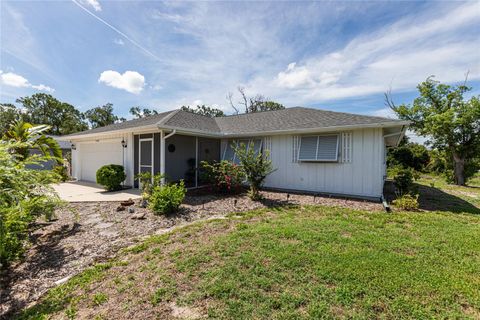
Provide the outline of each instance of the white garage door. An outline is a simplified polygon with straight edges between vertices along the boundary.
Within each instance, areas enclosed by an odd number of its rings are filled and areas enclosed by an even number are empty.
[[[96,180],[96,171],[102,166],[108,164],[114,164],[123,165],[123,161],[122,146],[120,142],[93,142],[95,143],[81,144],[81,180],[95,182]]]

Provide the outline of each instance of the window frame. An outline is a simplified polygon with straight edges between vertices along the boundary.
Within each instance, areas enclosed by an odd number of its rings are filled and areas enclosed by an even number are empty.
[[[227,139],[225,148],[222,155],[222,161],[225,160],[235,163],[236,157],[236,153],[234,149],[233,152],[233,158],[231,159],[225,159],[225,156],[228,148],[232,145],[235,145],[235,147],[238,147],[240,142],[242,143],[247,140],[246,148],[247,146],[247,152],[252,145],[254,149],[255,147],[254,141],[256,140],[260,140],[259,153],[263,153],[263,139],[261,138],[241,138],[237,139]],[[233,141],[230,145],[228,141]]]
[[[297,157],[297,161],[300,162],[339,162],[339,149],[340,139],[339,134],[317,134],[315,135],[306,135],[300,136],[298,147]],[[318,155],[319,147],[320,137],[328,137],[331,136],[335,136],[336,138],[335,159],[317,159]],[[302,145],[302,139],[308,137],[316,137],[317,139],[317,143],[315,155],[315,159],[303,159],[300,157],[300,153]]]

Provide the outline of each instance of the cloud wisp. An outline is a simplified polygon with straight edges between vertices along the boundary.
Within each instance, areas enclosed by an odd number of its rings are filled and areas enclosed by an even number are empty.
[[[157,60],[159,60],[159,57],[149,50],[143,46],[138,42],[124,33],[114,26],[98,16],[86,8],[76,0],[71,0],[71,1],[83,10],[94,18],[99,21],[131,43],[148,55],[156,59]]]
[[[139,94],[143,89],[145,85],[145,80],[144,76],[139,73],[135,71],[127,71],[122,74],[116,71],[110,70],[102,72],[98,80],[99,83],[104,83],[105,85],[124,90],[130,93]]]
[[[0,70],[0,75],[1,83],[4,85],[19,88],[32,88],[39,91],[43,91],[51,93],[55,91],[54,89],[50,87],[43,84],[35,85],[31,84],[26,78],[22,76],[12,72],[4,72]]]
[[[444,82],[462,81],[465,73],[470,70],[470,80],[480,79],[480,67],[478,35],[467,31],[480,22],[480,12],[477,4],[468,3],[446,12],[437,12],[437,18],[429,18],[425,14],[414,17],[407,17],[373,34],[362,35],[350,41],[344,48],[324,55],[311,57],[302,63],[291,63],[272,80],[256,80],[249,84],[250,87],[266,87],[271,94],[282,96],[282,92],[286,92],[289,97],[295,97],[298,101],[307,103],[365,96],[385,92],[392,85],[393,91],[411,90],[421,81],[431,75],[436,75],[438,79]],[[424,21],[420,23],[412,23],[412,20]],[[464,31],[464,35],[459,38],[458,33]]]

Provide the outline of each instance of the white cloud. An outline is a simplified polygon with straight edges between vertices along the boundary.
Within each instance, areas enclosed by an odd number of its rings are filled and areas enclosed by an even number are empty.
[[[123,46],[125,43],[122,39],[118,38],[115,38],[114,41],[115,44]]]
[[[97,12],[102,10],[102,8],[100,4],[97,0],[81,0],[81,2],[92,7]]]
[[[42,91],[50,92],[51,93],[55,91],[54,89],[43,84],[38,84],[40,85],[32,85],[31,87],[37,90]]]
[[[372,112],[371,115],[374,116],[382,117],[387,118],[396,119],[398,118],[394,111],[390,108],[386,107],[386,108],[379,109]]]
[[[19,75],[11,72],[7,72],[7,73],[0,72],[2,81],[2,83],[9,86],[18,87],[27,87],[30,85],[27,79],[22,76]]]
[[[453,10],[408,16],[389,26],[385,26],[379,31],[362,35],[352,40],[339,50],[322,55],[310,57],[301,63],[290,63],[284,71],[280,71],[273,78],[257,77],[246,85],[251,90],[256,90],[277,98],[284,103],[313,103],[337,99],[366,96],[386,92],[391,85],[394,91],[413,90],[417,84],[434,74],[438,80],[449,83],[463,80],[466,71],[470,71],[469,80],[480,79],[480,61],[478,53],[478,35],[471,32],[473,26],[480,21],[480,13],[477,3],[467,3],[457,7]]]
[[[41,84],[37,85],[32,85],[27,79],[20,75],[16,74],[12,72],[8,72],[4,73],[1,69],[0,71],[0,75],[1,83],[7,86],[15,87],[20,88],[32,88],[40,91],[53,92],[54,92],[54,89],[45,85]]]
[[[110,70],[102,72],[98,81],[112,87],[125,90],[131,93],[138,94],[142,91],[145,84],[145,80],[144,76],[139,73],[135,71],[127,71],[122,74],[116,71]]]

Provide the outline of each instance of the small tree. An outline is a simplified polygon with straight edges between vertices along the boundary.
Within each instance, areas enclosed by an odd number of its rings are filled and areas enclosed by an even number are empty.
[[[269,150],[256,152],[253,143],[248,146],[242,143],[239,147],[233,146],[236,156],[239,160],[242,168],[246,176],[246,178],[250,186],[249,195],[252,200],[258,200],[262,198],[259,191],[266,177],[274,171],[271,160],[269,158]]]
[[[469,176],[465,173],[475,172],[478,168],[471,169],[472,166],[477,166],[480,149],[480,96],[473,96],[468,100],[464,99],[464,94],[472,89],[464,84],[456,86],[445,85],[433,80],[432,76],[417,86],[420,96],[414,100],[413,105],[404,104],[397,107],[388,95],[386,96],[388,105],[395,111],[399,118],[411,121],[411,127],[416,133],[432,138],[427,142],[439,150],[445,150],[451,158],[456,185],[464,185]]]

